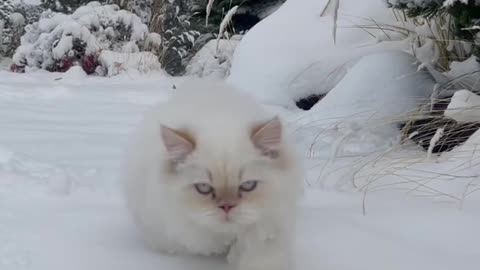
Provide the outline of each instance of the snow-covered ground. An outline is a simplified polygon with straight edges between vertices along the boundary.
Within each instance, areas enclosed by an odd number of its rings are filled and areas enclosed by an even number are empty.
[[[397,125],[417,109],[417,105],[429,99],[435,83],[429,73],[417,72],[419,62],[404,53],[377,53],[381,51],[408,50],[409,41],[388,33],[393,42],[383,43],[382,31],[373,31],[375,38],[357,27],[374,23],[393,23],[394,17],[379,0],[341,0],[336,45],[332,40],[332,18],[319,16],[327,0],[290,0],[275,13],[257,25],[243,37],[231,59],[228,50],[228,67],[232,63],[231,75],[228,81],[243,91],[251,93],[286,120],[288,131],[305,155],[305,196],[301,204],[296,249],[297,270],[474,270],[480,263],[480,156],[476,150],[480,141],[479,131],[466,144],[440,156],[429,154],[413,143],[399,144],[401,133]],[[0,270],[87,270],[92,269],[141,270],[225,270],[223,258],[176,257],[159,254],[144,247],[124,207],[118,179],[123,150],[129,133],[149,106],[168,99],[169,94],[184,78],[169,78],[159,71],[143,74],[130,69],[112,78],[89,77],[77,67],[64,74],[38,71],[22,74],[6,72],[9,62],[0,62]],[[308,112],[294,109],[294,100],[309,94],[328,93],[327,96]],[[202,75],[214,71],[228,74],[227,69],[220,69],[204,59],[201,65]],[[455,70],[459,72],[477,63],[471,60]],[[456,105],[471,104],[458,95]]]
[[[136,269],[186,269],[205,270],[226,269],[221,258],[174,257],[158,254],[144,248],[124,208],[118,182],[119,165],[127,135],[149,105],[168,98],[168,93],[178,81],[158,75],[139,77],[124,76],[113,78],[78,78],[71,74],[50,74],[41,72],[22,74],[0,72],[0,193],[0,269],[68,270],[101,269],[131,270]],[[429,270],[476,269],[480,260],[480,208],[477,203],[466,203],[462,209],[455,203],[405,195],[394,190],[369,193],[367,199],[367,214],[363,216],[364,195],[357,192],[322,189],[307,184],[297,236],[297,269],[374,270]],[[272,107],[290,121],[291,130],[298,128],[295,121],[305,113],[297,111],[288,112],[284,109]],[[308,147],[310,142],[298,133],[297,139],[301,147]]]

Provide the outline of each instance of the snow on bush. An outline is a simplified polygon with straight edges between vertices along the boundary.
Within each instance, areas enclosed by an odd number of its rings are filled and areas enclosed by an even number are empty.
[[[459,61],[467,58],[473,54],[480,58],[480,44],[478,38],[478,34],[480,30],[480,15],[479,11],[480,1],[476,0],[426,0],[422,1],[418,0],[384,0],[389,7],[401,10],[397,15],[403,16],[405,21],[414,26],[414,28],[409,27],[412,31],[412,36],[416,36],[411,44],[423,44],[428,43],[427,50],[434,50],[434,63],[436,68],[443,71],[448,69],[449,64],[453,61]]]
[[[0,55],[5,56],[10,56],[11,46],[12,41],[14,34],[11,25],[12,14],[14,14],[14,3],[10,0],[4,0],[0,2]],[[14,15],[13,20],[16,16]]]
[[[21,14],[25,17],[25,21],[26,21],[25,25],[34,23],[38,21],[40,17],[40,15],[47,9],[45,9],[37,3],[30,1],[32,3],[27,3],[22,0],[23,1],[18,1],[14,3],[14,12],[16,12]]]
[[[115,5],[102,5],[98,2],[92,2],[77,9],[73,14],[69,15],[48,11],[43,13],[39,21],[26,27],[26,32],[22,39],[21,45],[17,50],[13,58],[15,67],[12,69],[21,71],[25,66],[39,68],[54,71],[64,72],[77,63],[89,74],[94,72],[99,63],[98,57],[103,50],[108,50],[116,52],[138,52],[143,50],[145,46],[145,41],[149,34],[147,26],[143,24],[140,18],[129,11],[121,10]]]
[[[3,34],[4,26],[5,23],[3,22],[5,21],[0,19],[0,40],[4,40],[2,38]]]
[[[11,0],[2,0],[0,3],[0,20],[7,20],[8,16],[12,13],[14,12],[14,6]]]
[[[386,3],[392,6],[397,7],[405,7],[411,9],[420,9],[435,8],[443,6],[444,7],[449,7],[454,5],[458,3],[464,4],[468,4],[470,0],[384,0]],[[478,0],[474,0],[476,1],[470,1],[472,2],[476,5],[480,5],[480,1]]]
[[[134,13],[141,18],[142,22],[148,25],[149,24],[152,17],[152,10],[153,0],[129,0],[127,4],[127,9],[132,12]]]
[[[11,57],[15,50],[20,44],[20,39],[24,32],[25,21],[25,17],[21,14],[17,12],[14,12],[9,15],[6,21],[5,26],[3,38],[2,37],[0,47],[0,51],[2,51],[5,56]]]
[[[60,12],[66,14],[70,14],[78,8],[82,6],[87,5],[89,2],[93,2],[90,0],[39,0],[41,1],[34,0],[35,3],[35,1],[39,2],[40,6],[44,8],[45,10],[49,9],[55,12]],[[123,2],[124,0],[119,1],[105,0],[97,0],[101,3],[104,4],[108,4],[120,2]]]
[[[3,34],[0,38],[0,54],[7,57],[12,57],[16,50],[20,45],[21,38],[25,32],[24,29],[25,25],[38,21],[43,9],[37,5],[27,4],[22,1],[9,1],[4,0],[0,5],[0,20],[3,20],[4,24]]]

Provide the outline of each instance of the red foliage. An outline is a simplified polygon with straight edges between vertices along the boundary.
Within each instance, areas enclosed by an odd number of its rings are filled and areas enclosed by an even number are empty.
[[[87,55],[82,58],[81,65],[84,71],[89,75],[94,73],[96,69],[99,65],[97,57],[94,55]]]
[[[25,66],[15,65],[17,64],[13,64],[10,66],[10,70],[11,72],[20,73],[24,73],[25,71]]]
[[[54,71],[61,72],[65,72],[69,70],[74,64],[74,63],[73,59],[69,58],[65,58],[61,60],[61,61],[57,66],[57,70]]]
[[[77,65],[81,65],[82,69],[89,75],[95,73],[96,69],[99,65],[98,58],[96,55],[92,54],[93,55],[87,55],[82,57],[80,61],[75,60],[72,58],[66,57],[60,60],[49,68],[46,70],[53,72],[65,72],[69,70],[72,66]],[[9,67],[11,72],[21,73],[25,73],[25,66],[13,64]]]

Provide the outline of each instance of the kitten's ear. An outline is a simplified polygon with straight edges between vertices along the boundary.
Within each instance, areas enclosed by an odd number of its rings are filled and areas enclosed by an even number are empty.
[[[280,147],[282,139],[282,124],[279,118],[276,116],[270,120],[255,127],[251,135],[251,139],[255,147],[261,151],[265,155],[275,158],[278,156],[278,151]]]
[[[195,147],[195,143],[192,137],[185,133],[170,128],[163,125],[161,125],[161,133],[162,139],[166,149],[169,156],[169,159],[175,162],[181,162],[185,160],[188,155],[192,153]]]

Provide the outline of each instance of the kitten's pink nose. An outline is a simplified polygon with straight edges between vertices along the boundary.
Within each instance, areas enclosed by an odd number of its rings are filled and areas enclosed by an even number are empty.
[[[221,208],[225,213],[229,213],[235,206],[236,208],[236,205],[226,204],[224,205],[219,206],[219,208]]]

